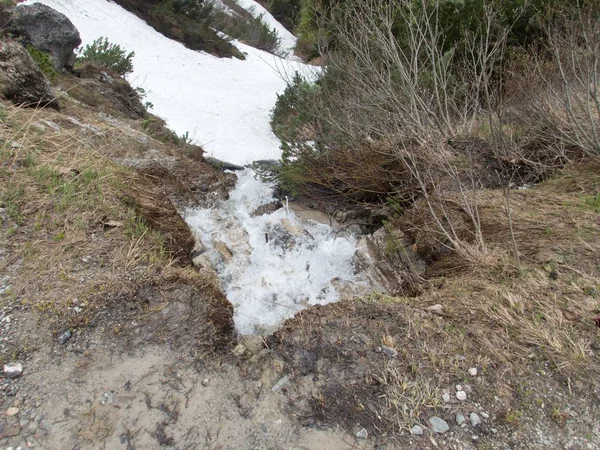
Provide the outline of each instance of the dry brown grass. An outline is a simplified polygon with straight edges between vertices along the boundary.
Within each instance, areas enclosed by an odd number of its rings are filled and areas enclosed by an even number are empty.
[[[125,125],[111,128],[105,124],[103,132],[73,123],[67,116],[43,110],[24,110],[3,104],[2,145],[0,152],[0,206],[6,209],[10,220],[0,228],[0,234],[6,245],[6,256],[0,263],[0,271],[12,275],[10,298],[18,299],[20,304],[31,307],[65,327],[87,325],[97,310],[106,306],[99,301],[116,293],[132,293],[141,285],[158,282],[162,276],[177,260],[187,261],[193,242],[189,231],[167,198],[138,174],[115,164],[106,154],[132,151],[137,141],[135,136],[124,133]],[[85,109],[65,108],[87,119]],[[60,131],[54,131],[49,125],[60,123]],[[83,312],[74,312],[73,306],[83,307]]]

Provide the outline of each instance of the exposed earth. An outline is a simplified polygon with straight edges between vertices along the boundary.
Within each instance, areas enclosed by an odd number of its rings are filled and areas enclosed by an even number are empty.
[[[376,448],[457,449],[600,449],[600,331],[600,208],[597,203],[600,174],[597,164],[581,159],[555,172],[533,187],[512,192],[513,227],[508,230],[503,189],[481,189],[487,205],[479,214],[491,250],[474,265],[442,248],[419,204],[400,216],[384,206],[370,211],[334,202],[317,204],[305,199],[291,206],[302,216],[331,224],[336,232],[362,235],[355,267],[371,280],[369,292],[351,292],[338,303],[307,308],[269,334],[241,336],[234,329],[233,310],[212,267],[197,258],[204,250],[179,214],[186,208],[217,206],[235,186],[235,174],[222,172],[204,159],[203,150],[172,133],[162,120],[147,111],[135,90],[116,74],[91,64],[55,75],[50,86],[59,105],[30,109],[4,95],[0,110],[0,344],[0,447],[14,449],[372,449]],[[507,249],[519,247],[523,259],[516,268]],[[456,201],[448,198],[448,214],[461,215]],[[259,215],[282,205],[266,205]]]

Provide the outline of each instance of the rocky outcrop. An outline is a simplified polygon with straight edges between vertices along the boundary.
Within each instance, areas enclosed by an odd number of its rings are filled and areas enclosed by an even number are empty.
[[[76,77],[65,77],[62,81],[62,87],[67,89],[68,95],[104,113],[116,117],[138,119],[145,117],[146,111],[140,99],[139,93],[125,80],[115,73],[90,63],[86,63],[74,71]]]
[[[7,99],[18,105],[38,107],[36,106],[49,106],[56,109],[59,109],[58,101],[50,83],[38,67],[35,62],[25,49],[18,43],[14,41],[0,41],[0,92]]]
[[[72,69],[75,59],[74,49],[82,43],[78,30],[66,16],[51,8],[40,3],[30,5],[20,5],[16,7],[11,19],[10,31],[20,38],[25,45],[31,45],[39,50],[50,54],[55,70]]]

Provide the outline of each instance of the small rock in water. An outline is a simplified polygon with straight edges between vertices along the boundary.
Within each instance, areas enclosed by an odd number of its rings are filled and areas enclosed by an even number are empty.
[[[21,363],[9,363],[4,365],[4,375],[8,378],[15,378],[19,377],[22,373],[23,371],[23,367]]]
[[[67,331],[60,335],[58,339],[59,344],[63,345],[67,343],[72,336],[71,330],[67,330]]]
[[[457,399],[461,401],[465,401],[467,399],[467,395],[466,392],[462,391],[458,391],[456,394]]]
[[[473,367],[468,369],[468,374],[473,377],[477,376],[478,371],[477,368]]]
[[[461,425],[465,423],[466,419],[464,415],[462,414],[457,414],[456,417],[456,421],[458,425]]]
[[[427,310],[436,314],[441,315],[443,312],[443,307],[441,304],[437,304],[427,308]]]
[[[367,439],[368,437],[368,431],[364,428],[362,428],[356,433],[356,437],[360,439]]]
[[[410,431],[412,435],[423,435],[424,433],[424,429],[420,425],[416,425],[412,427]]]
[[[392,358],[397,356],[398,354],[397,350],[391,347],[390,347],[383,345],[381,347],[384,354]]]
[[[272,392],[277,392],[281,390],[285,385],[289,384],[290,380],[290,379],[289,375],[287,375],[283,377],[271,388]]]
[[[451,399],[450,394],[448,393],[444,393],[443,395],[442,393],[442,398],[444,402],[445,403],[449,403]]]
[[[434,416],[429,419],[429,422],[432,427],[432,431],[435,433],[439,433],[441,434],[445,433],[449,430],[449,426],[446,421],[438,417]]]
[[[19,412],[19,408],[14,407],[10,407],[6,412],[6,416],[12,417],[13,416],[17,415]]]
[[[471,413],[470,415],[470,419],[472,426],[477,426],[481,424],[482,423],[481,419],[478,414],[474,413]]]

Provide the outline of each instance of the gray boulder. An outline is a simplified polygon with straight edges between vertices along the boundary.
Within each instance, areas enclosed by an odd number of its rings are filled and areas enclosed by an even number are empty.
[[[50,54],[55,70],[60,71],[64,68],[72,69],[75,59],[74,49],[82,43],[78,30],[66,16],[50,7],[40,3],[30,5],[20,5],[15,8],[11,20],[10,29],[16,36],[20,37],[25,45],[31,45],[39,50]]]
[[[7,99],[18,105],[38,107],[36,106],[48,106],[59,110],[58,101],[50,83],[29,54],[22,45],[15,41],[0,41],[0,93]]]

